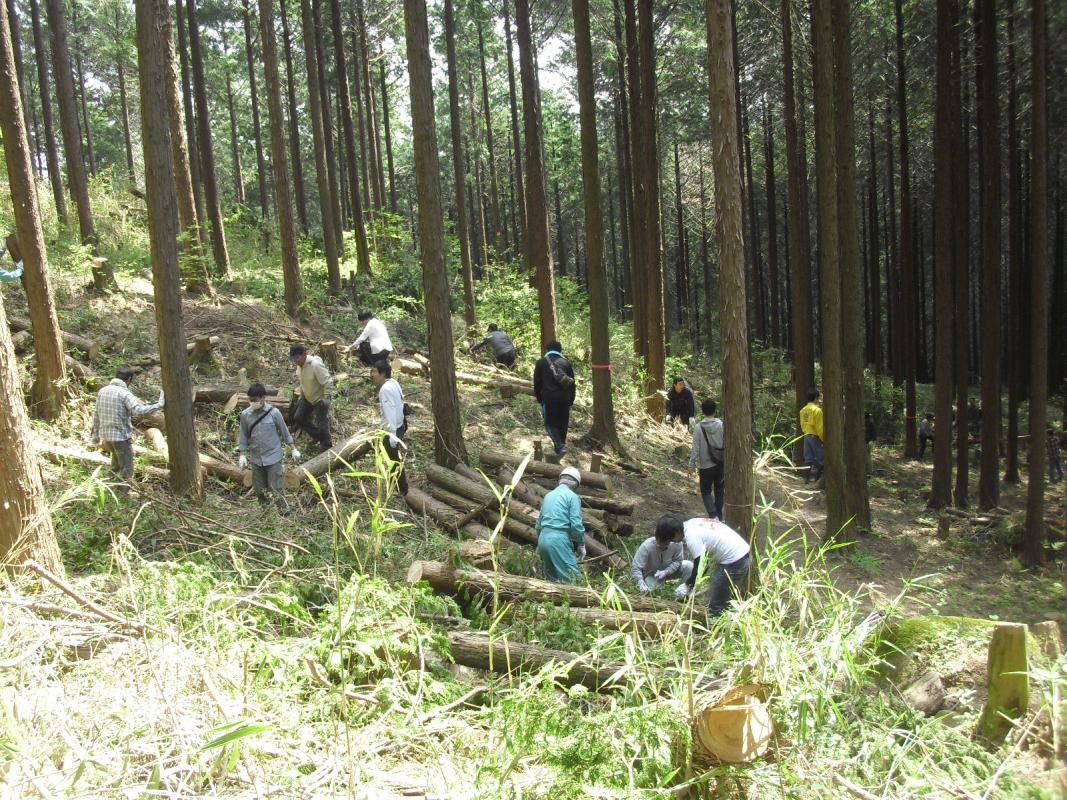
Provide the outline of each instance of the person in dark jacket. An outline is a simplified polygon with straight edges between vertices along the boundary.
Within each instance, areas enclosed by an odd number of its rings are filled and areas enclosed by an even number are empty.
[[[561,455],[567,452],[566,443],[569,422],[570,410],[575,400],[576,392],[573,367],[562,354],[562,345],[557,341],[551,341],[547,343],[545,355],[535,364],[533,376],[534,394],[541,407],[546,432],[551,439],[556,453]]]
[[[510,368],[514,365],[516,358],[516,351],[513,341],[507,334],[500,330],[496,324],[489,324],[488,329],[488,337],[481,342],[471,347],[470,352],[475,353],[490,346],[494,362]]]
[[[694,394],[684,377],[675,375],[671,386],[666,392],[666,412],[669,422],[673,423],[679,419],[687,428],[695,413],[695,401]]]

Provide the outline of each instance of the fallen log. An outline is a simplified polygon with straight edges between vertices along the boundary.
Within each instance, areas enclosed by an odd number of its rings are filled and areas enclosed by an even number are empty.
[[[684,622],[677,613],[667,611],[655,612],[618,611],[613,609],[591,608],[570,608],[568,613],[589,624],[598,624],[610,630],[632,631],[641,636],[654,637],[676,628]],[[548,616],[542,607],[537,613],[539,617]]]
[[[606,690],[626,683],[631,668],[625,664],[591,659],[572,652],[553,650],[481,633],[454,630],[448,633],[452,658],[457,664],[507,675],[536,672],[550,664],[564,665],[560,680],[568,685],[581,684],[594,691]]]
[[[162,432],[157,428],[149,428],[143,432],[151,450],[167,455],[168,451],[166,440]]]
[[[73,346],[85,354],[87,361],[93,361],[100,352],[100,344],[94,340],[75,334],[60,329],[60,334],[67,349]],[[13,332],[26,331],[32,333],[32,326],[30,320],[17,317],[9,317],[9,326]]]
[[[103,386],[106,382],[91,369],[68,354],[64,358],[66,369],[83,383],[88,390],[93,391],[97,390]]]
[[[426,470],[426,474],[431,482],[473,501],[473,505],[493,501],[496,497],[492,489],[479,476],[477,481],[448,469],[432,463]],[[535,527],[538,514],[536,510],[516,500],[512,499],[507,502],[508,517],[532,528]]]
[[[244,477],[243,471],[236,465],[213,457],[200,452],[198,455],[201,467],[206,473],[221,478],[239,483],[243,483]],[[134,443],[132,448],[135,455],[145,456],[150,460],[158,462],[166,462],[168,458],[167,452],[160,452]]]
[[[292,489],[299,487],[308,476],[317,478],[331,471],[335,464],[343,461],[351,462],[370,452],[374,441],[381,435],[377,432],[370,433],[362,432],[353,435],[339,445],[312,458],[300,465],[290,468],[286,473],[284,478],[285,488]]]
[[[43,458],[54,463],[61,464],[65,461],[72,460],[95,466],[110,466],[111,461],[109,457],[101,453],[57,445],[46,444],[40,443],[36,450]],[[169,479],[169,471],[163,468],[135,463],[135,470],[165,480]]]
[[[616,516],[631,516],[636,506],[636,501],[603,496],[598,489],[587,487],[583,485],[575,490],[581,499],[584,507]],[[559,483],[557,479],[539,475],[531,474],[526,481],[535,491],[548,491]],[[510,467],[501,467],[501,469],[510,469]],[[583,471],[583,481],[585,475]]]
[[[406,580],[410,586],[424,580],[436,591],[452,595],[461,594],[470,597],[498,596],[504,602],[533,600],[578,608],[602,608],[605,600],[597,590],[584,586],[559,583],[500,572],[454,569],[442,562],[414,561],[408,570]],[[611,601],[617,602],[620,608],[640,612],[672,612],[687,619],[695,615],[699,620],[702,609],[641,595],[627,595],[615,586],[608,594]]]
[[[402,373],[421,377],[425,377],[428,373],[426,368],[420,363],[414,360],[402,358],[397,358],[395,364],[396,368]]]
[[[468,514],[480,507],[477,503],[463,496],[434,485],[431,485],[431,496],[459,516]],[[535,529],[514,519],[509,515],[504,522],[503,532],[513,538],[536,547],[538,537]],[[495,504],[495,510],[484,509],[480,515],[487,523],[495,528],[500,522],[499,504]]]
[[[492,537],[492,530],[479,523],[471,521],[460,525],[462,514],[451,507],[431,497],[415,487],[410,487],[404,499],[409,507],[414,511],[442,525],[465,539],[489,542]],[[511,545],[509,541],[497,538],[503,548]]]
[[[198,387],[194,389],[194,402],[201,403],[227,403],[234,394],[247,399],[246,390],[248,386],[226,385],[210,387]],[[279,389],[266,388],[267,401],[271,402],[279,396]],[[283,402],[289,403],[287,399],[282,397]]]
[[[481,464],[486,467],[493,467],[508,466],[516,469],[526,457],[492,450],[482,450],[480,456]],[[559,465],[530,459],[526,466],[526,472],[537,475],[558,479],[563,467]],[[582,486],[602,489],[611,494],[613,489],[611,480],[606,474],[582,471]]]
[[[535,395],[532,385],[523,383],[501,376],[484,376],[461,371],[454,372],[455,379],[463,383],[482,386],[503,391],[507,391],[513,394],[522,394]]]
[[[513,495],[534,508],[539,509],[544,497],[548,492],[535,484],[519,481],[513,487]],[[591,509],[583,508],[581,513],[587,529],[593,533],[602,541],[607,543],[607,538],[611,528],[602,517],[603,513]],[[511,484],[514,478],[514,472],[506,467],[501,467],[497,473],[502,486]]]

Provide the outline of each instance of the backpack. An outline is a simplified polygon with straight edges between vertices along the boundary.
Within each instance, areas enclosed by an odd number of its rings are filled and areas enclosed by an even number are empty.
[[[546,359],[548,364],[550,373],[557,384],[563,388],[570,388],[575,383],[574,379],[566,370],[571,364],[561,355],[556,355],[554,358],[546,354]]]
[[[723,465],[724,461],[724,448],[716,448],[712,446],[705,427],[701,425],[701,431],[703,435],[710,455],[715,466]]]

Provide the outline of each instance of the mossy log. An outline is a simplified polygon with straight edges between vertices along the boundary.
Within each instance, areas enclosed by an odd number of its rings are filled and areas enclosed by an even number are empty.
[[[1019,623],[998,623],[994,629],[989,647],[987,667],[987,701],[979,722],[979,729],[988,739],[996,741],[1003,739],[1012,727],[1010,720],[1019,718],[1026,711],[1029,701],[1029,668],[1027,634],[1027,625]]]
[[[682,616],[671,611],[651,612],[623,611],[595,608],[570,608],[568,613],[589,624],[598,624],[608,629],[629,632],[635,632],[644,637],[657,637],[668,631],[673,630],[683,624]]]
[[[491,450],[482,450],[480,456],[481,463],[486,469],[504,466],[518,468],[526,456]],[[526,472],[551,478],[558,478],[563,468],[562,466],[541,461],[531,460],[526,465]],[[610,494],[613,490],[611,479],[606,474],[582,471],[582,486],[599,488]]]
[[[67,331],[59,330],[66,349],[75,348],[84,354],[84,361],[93,361],[100,352],[100,344],[96,341]],[[30,320],[18,317],[9,317],[9,326],[14,332],[25,331],[33,332]]]
[[[317,478],[331,471],[336,464],[343,462],[352,462],[366,454],[372,449],[373,442],[380,434],[361,432],[353,435],[340,444],[312,458],[300,465],[288,469],[284,478],[285,488],[290,489],[298,488],[308,476]]]

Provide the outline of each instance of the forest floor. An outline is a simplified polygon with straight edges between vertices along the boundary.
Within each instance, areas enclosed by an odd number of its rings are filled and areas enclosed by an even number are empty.
[[[856,544],[831,553],[829,564],[835,589],[860,597],[866,611],[906,592],[904,614],[958,616],[1032,623],[1052,618],[1067,626],[1062,562],[1037,572],[1022,569],[1010,546],[1022,520],[1026,485],[1002,487],[1003,510],[994,515],[949,516],[949,534],[938,536],[938,516],[923,511],[931,465],[901,461],[896,447],[887,444],[874,447],[871,492],[873,531],[852,537]],[[257,507],[247,493],[210,480],[203,527],[267,531],[309,550],[319,561],[259,569],[255,558],[271,559],[237,535],[227,547],[184,539],[188,518],[168,522],[144,512],[143,502],[166,497],[148,485],[138,501],[118,508],[95,493],[84,470],[46,465],[46,474],[69,570],[86,592],[115,593],[129,567],[114,547],[126,535],[149,563],[206,554],[230,561],[254,603],[266,602],[256,591],[280,572],[296,583],[301,571],[311,577],[336,558],[338,534],[348,514],[370,516],[360,498],[374,499],[373,476],[336,477],[336,485],[347,500],[333,508],[308,491],[291,498],[302,512],[287,521]],[[358,330],[353,307],[344,303],[318,305],[314,323],[297,326],[276,309],[244,292],[238,281],[214,303],[205,298],[187,301],[186,334],[221,335],[217,362],[195,373],[195,385],[232,384],[240,374],[286,391],[294,382],[287,356],[290,340],[351,342]],[[257,713],[248,691],[265,690],[254,662],[263,655],[255,643],[242,644],[243,665],[220,643],[216,666],[198,651],[194,676],[182,674],[182,662],[193,656],[176,643],[164,643],[148,657],[151,668],[136,679],[157,682],[150,692],[188,694],[189,708],[153,710],[144,726],[186,728],[173,747],[213,732],[207,720],[233,725]],[[617,543],[626,556],[651,532],[659,514],[703,515],[694,472],[688,468],[689,434],[643,417],[625,407],[618,412],[619,431],[640,474],[621,470],[612,475],[617,495],[636,500],[635,535]],[[337,785],[344,755],[317,756],[303,728],[294,747],[301,752],[286,777],[305,787],[292,796],[327,796],[307,787],[328,785],[345,796],[469,796],[480,775],[478,766],[445,763],[461,753],[476,754],[482,743],[451,744],[448,753],[426,754],[427,744],[410,741],[363,753],[369,760],[392,754],[395,775],[375,766],[357,792]],[[94,366],[105,377],[124,361],[156,351],[150,282],[137,276],[123,283],[123,294],[89,299],[73,281],[58,281],[57,297],[62,327],[102,340],[102,354]],[[759,454],[756,479],[762,513],[757,542],[783,537],[797,551],[822,537],[822,493],[804,485],[778,454]],[[56,725],[65,705],[86,697],[112,715],[138,712],[136,698],[120,694],[149,690],[143,685],[106,681],[122,652],[96,660],[92,648],[84,669],[64,658],[60,689],[43,687],[9,706],[16,717]],[[529,396],[502,399],[493,389],[459,385],[467,450],[474,464],[482,447],[525,453],[542,434],[537,406]],[[400,582],[408,563],[419,558],[445,559],[449,545],[395,498],[374,524],[387,532],[363,571]],[[72,790],[98,738],[107,761],[139,736],[127,724],[121,736],[103,728],[90,736],[63,732],[65,756],[51,756],[61,780],[45,775],[31,780],[10,763],[0,776],[9,785],[31,786],[43,797],[69,779]],[[335,395],[335,441],[380,424],[375,390],[364,369],[352,361]],[[398,375],[415,413],[411,419],[409,477],[419,485],[422,467],[432,461],[433,432],[428,380]],[[236,417],[217,406],[198,410],[200,448],[236,462]],[[249,752],[232,748],[228,766],[201,768],[204,791],[236,769],[247,796],[260,796],[270,770],[242,764]],[[297,668],[314,628],[303,610],[292,609],[293,638],[273,653],[275,675]],[[39,426],[41,438],[88,441],[93,403],[82,395],[58,427]],[[519,763],[519,752],[498,795],[540,796],[545,766]],[[587,468],[590,454],[577,443],[592,419],[589,399],[581,396],[572,416],[572,449],[563,462]],[[956,668],[981,699],[984,649],[980,642]],[[396,318],[390,325],[396,346],[422,348],[417,326]],[[148,786],[182,786],[189,764],[181,759],[170,772],[152,773]],[[160,579],[159,598],[171,591],[175,608],[183,608],[189,586]],[[154,396],[159,372],[149,369],[131,387],[146,398]],[[219,624],[206,609],[196,614],[196,600],[187,612],[192,630]],[[1062,483],[1049,491],[1050,516],[1064,518]],[[135,764],[164,763],[164,748],[136,754]],[[1049,786],[1037,757],[1023,771]],[[18,294],[8,294],[8,313],[24,313]],[[431,755],[442,775],[419,774]],[[536,573],[537,555],[525,553],[524,569]],[[326,593],[310,600],[302,589],[310,609],[327,604]],[[524,375],[533,365],[530,353],[518,365]],[[112,775],[127,795],[134,785]],[[461,368],[480,368],[460,354]],[[286,743],[264,745],[265,757]],[[386,735],[375,722],[367,736]],[[457,343],[462,340],[462,321],[456,320]],[[363,745],[344,744],[350,756]],[[464,738],[451,727],[447,735]]]

